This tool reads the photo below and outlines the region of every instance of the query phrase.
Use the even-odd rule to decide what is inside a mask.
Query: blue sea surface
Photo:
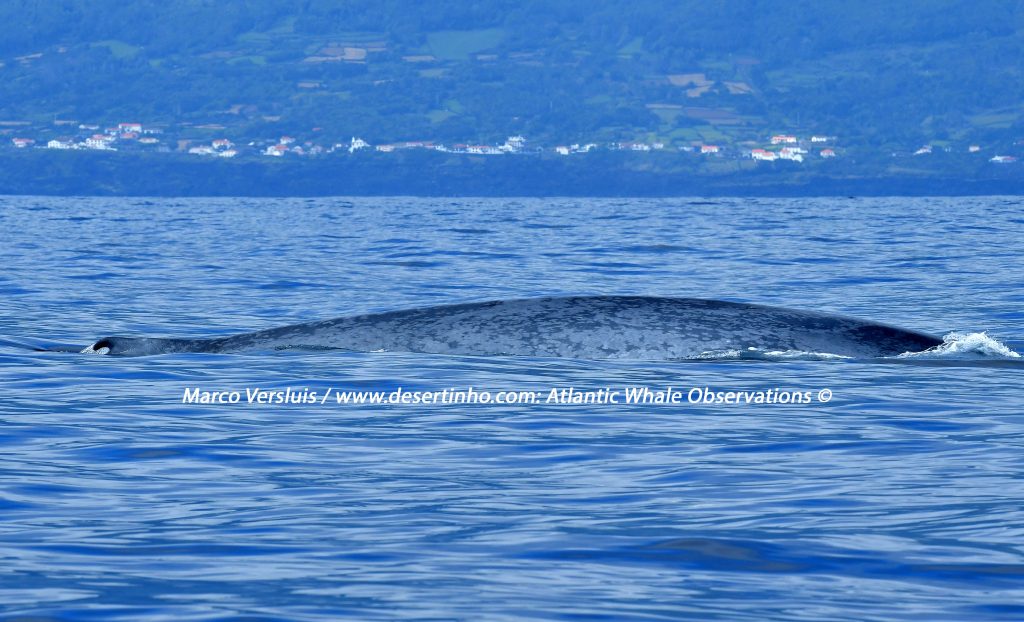
[[[1020,198],[640,200],[612,199],[150,199],[0,197],[0,618],[7,620],[750,620],[1024,620],[1024,368],[1011,353],[1024,351],[1024,202]],[[362,312],[553,294],[637,294],[712,298],[838,313],[988,344],[961,356],[885,360],[599,361],[294,350],[231,354],[174,354],[130,358],[35,350],[89,344],[107,335],[198,337],[224,335]],[[800,404],[518,404],[427,405],[247,404],[244,390],[537,390],[627,386],[728,391],[832,391],[832,400]],[[182,397],[188,387],[243,393],[239,404],[185,404]]]

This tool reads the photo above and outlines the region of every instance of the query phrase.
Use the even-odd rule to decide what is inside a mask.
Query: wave
[[[743,349],[716,350],[703,352],[689,360],[704,361],[727,360],[748,361],[816,361],[839,360],[851,360],[855,357],[832,353],[797,350],[783,350],[761,349],[753,347]]]
[[[943,343],[939,345],[920,352],[909,352],[900,354],[898,358],[920,358],[967,359],[990,358],[1021,359],[1021,354],[1017,353],[1001,342],[984,332],[952,332],[943,336]]]
[[[697,361],[855,361],[861,362],[870,361],[888,363],[906,362],[911,363],[932,363],[936,364],[966,362],[975,362],[980,364],[1005,362],[1013,366],[1024,363],[1024,357],[1003,343],[984,332],[952,332],[944,335],[940,344],[925,350],[869,359],[826,352],[795,350],[764,349],[758,348],[710,350],[686,360]]]

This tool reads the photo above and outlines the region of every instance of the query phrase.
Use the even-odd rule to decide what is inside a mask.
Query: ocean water
[[[142,199],[0,197],[0,618],[7,620],[895,620],[1024,620],[1024,368],[1015,354],[1024,351],[1024,202],[1019,198],[709,200],[473,199]],[[85,345],[109,334],[194,337],[223,335],[361,312],[552,294],[633,294],[702,297],[840,313],[942,335],[950,341],[941,351],[884,361],[824,360],[791,355],[700,361],[599,361],[294,350],[231,354],[176,354],[129,358],[36,350]],[[550,391],[630,387],[809,392],[809,404],[419,404],[246,403],[246,391],[391,391],[406,390]],[[184,390],[240,391],[237,404],[185,404]]]

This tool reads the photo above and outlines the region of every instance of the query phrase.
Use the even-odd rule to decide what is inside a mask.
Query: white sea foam
[[[983,359],[987,358],[1020,359],[1021,355],[983,332],[974,333],[952,332],[943,337],[944,344],[919,352],[907,352],[894,357],[898,359]],[[769,350],[750,347],[746,349],[730,349],[706,351],[693,358],[700,360],[764,360],[785,361],[844,360],[855,358],[832,353],[795,350]]]
[[[97,349],[94,349],[94,345],[90,345],[80,351],[80,353],[87,354],[97,354],[104,355],[109,353],[109,348],[105,347]]]
[[[909,352],[902,354],[897,358],[984,358],[988,357],[1003,358],[1021,358],[1020,354],[1012,350],[1004,344],[982,332],[973,333],[951,332],[943,337],[944,343],[921,352]]]
[[[808,360],[839,360],[853,358],[833,353],[793,350],[767,350],[751,347],[744,350],[735,349],[708,351],[703,352],[694,358],[702,360],[781,360],[785,361]]]

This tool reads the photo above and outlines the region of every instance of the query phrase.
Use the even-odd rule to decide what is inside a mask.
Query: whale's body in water
[[[767,306],[701,299],[628,296],[580,296],[510,300],[441,306],[353,316],[294,325],[219,338],[185,339],[110,337],[98,341],[83,351],[120,355],[142,355],[181,352],[227,353],[286,348],[333,348],[352,351],[394,351],[462,355],[514,355],[587,359],[667,360],[700,358],[728,351],[792,351],[829,354],[860,358],[882,357],[925,350],[943,343],[938,337],[853,318]]]

